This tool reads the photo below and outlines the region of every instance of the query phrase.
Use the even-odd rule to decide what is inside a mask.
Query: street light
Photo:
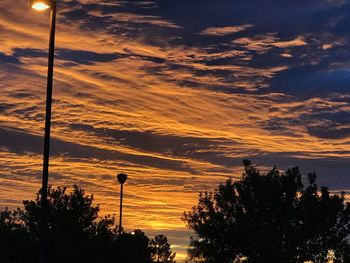
[[[121,185],[120,196],[120,211],[119,216],[120,214],[119,223],[119,235],[121,235],[122,231],[122,208],[123,192],[123,185],[126,181],[127,180],[127,176],[128,175],[120,173],[122,174],[118,174],[117,177],[118,180]]]
[[[51,4],[49,0],[31,0],[30,3],[32,8],[37,10],[40,11],[45,10],[49,8]]]
[[[46,106],[45,125],[44,147],[43,160],[43,173],[42,177],[41,200],[41,215],[39,229],[39,240],[38,263],[46,263],[46,246],[48,233],[48,202],[47,198],[48,184],[48,177],[50,146],[51,113],[52,109],[52,95],[53,77],[54,59],[55,39],[56,17],[56,10],[57,0],[30,0],[30,5],[33,9],[41,11],[45,10],[50,8],[51,12],[50,32],[49,41],[48,67],[47,80]]]

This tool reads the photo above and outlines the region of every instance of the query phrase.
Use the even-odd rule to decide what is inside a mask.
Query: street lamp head
[[[40,11],[46,10],[46,9],[50,8],[51,4],[51,0],[30,0],[30,4],[33,9]]]
[[[123,173],[119,174],[118,173],[117,178],[120,184],[124,184],[127,179],[127,175],[125,174],[121,174]]]

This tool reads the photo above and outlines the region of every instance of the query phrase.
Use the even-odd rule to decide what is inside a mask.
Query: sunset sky
[[[186,245],[191,234],[181,220],[182,213],[196,204],[199,191],[212,190],[221,182],[230,177],[239,178],[242,173],[241,159],[249,158],[263,170],[276,164],[282,170],[297,164],[305,174],[315,171],[319,176],[319,184],[329,186],[332,191],[348,191],[350,186],[350,4],[345,0],[151,0],[147,1],[117,0],[58,0],[58,11],[52,133],[52,151],[50,169],[50,182],[53,186],[77,184],[88,192],[94,194],[103,214],[118,212],[119,186],[116,181],[116,173],[125,172],[129,177],[125,186],[124,227],[129,231],[139,227],[149,235],[167,234],[180,261],[185,258]],[[20,207],[22,199],[33,199],[41,184],[41,176],[49,19],[49,11],[39,12],[29,8],[29,0],[0,0],[0,209]]]

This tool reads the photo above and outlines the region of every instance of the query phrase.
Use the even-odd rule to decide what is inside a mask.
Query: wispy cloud
[[[246,25],[235,26],[217,27],[210,27],[203,30],[198,34],[204,35],[211,36],[223,36],[232,34],[244,31],[254,26],[250,24],[246,24]]]
[[[307,43],[304,38],[305,37],[299,36],[291,40],[287,40],[283,41],[278,38],[275,33],[269,33],[267,34],[259,35],[255,36],[252,38],[246,37],[240,38],[233,40],[233,43],[236,44],[240,45],[251,51],[256,51],[260,53],[265,53],[274,48],[279,48],[283,49],[288,48],[298,47],[307,45]]]

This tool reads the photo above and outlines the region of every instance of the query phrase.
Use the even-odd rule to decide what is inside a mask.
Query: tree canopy
[[[163,235],[157,235],[150,243],[151,255],[153,262],[158,263],[175,263],[174,257],[175,259],[176,254],[171,251],[170,245],[167,240],[167,237]]]
[[[304,186],[301,172],[297,167],[281,172],[275,167],[266,173],[262,173],[247,160],[244,161],[245,170],[241,179],[235,181],[231,179],[222,184],[213,192],[205,192],[200,194],[198,203],[191,211],[184,213],[183,219],[190,229],[194,230],[196,236],[191,238],[189,253],[191,259],[198,262],[226,263],[231,262],[262,263],[269,262],[302,263],[309,261],[316,263],[327,263],[331,256],[335,262],[350,262],[350,247],[348,237],[350,233],[350,206],[345,201],[344,193],[338,194],[331,194],[326,186],[319,188],[316,182],[317,176],[313,173],[308,175],[306,187]]]
[[[159,236],[151,240],[140,230],[136,230],[131,233],[124,232],[119,236],[112,216],[98,217],[99,207],[93,205],[94,197],[85,193],[81,188],[74,186],[72,192],[67,193],[67,187],[49,188],[48,195],[49,214],[48,221],[48,262],[53,263],[65,262],[70,263],[82,262],[87,263],[108,261],[124,263],[128,262],[137,263],[170,262],[176,261],[152,261],[158,252],[162,257],[165,250],[155,251],[154,244],[159,244]],[[37,258],[37,242],[41,204],[39,192],[35,200],[23,202],[24,208],[13,211],[6,209],[0,212],[0,254],[2,263],[35,263]],[[169,248],[168,252],[172,255],[167,239],[163,235],[162,246]]]

